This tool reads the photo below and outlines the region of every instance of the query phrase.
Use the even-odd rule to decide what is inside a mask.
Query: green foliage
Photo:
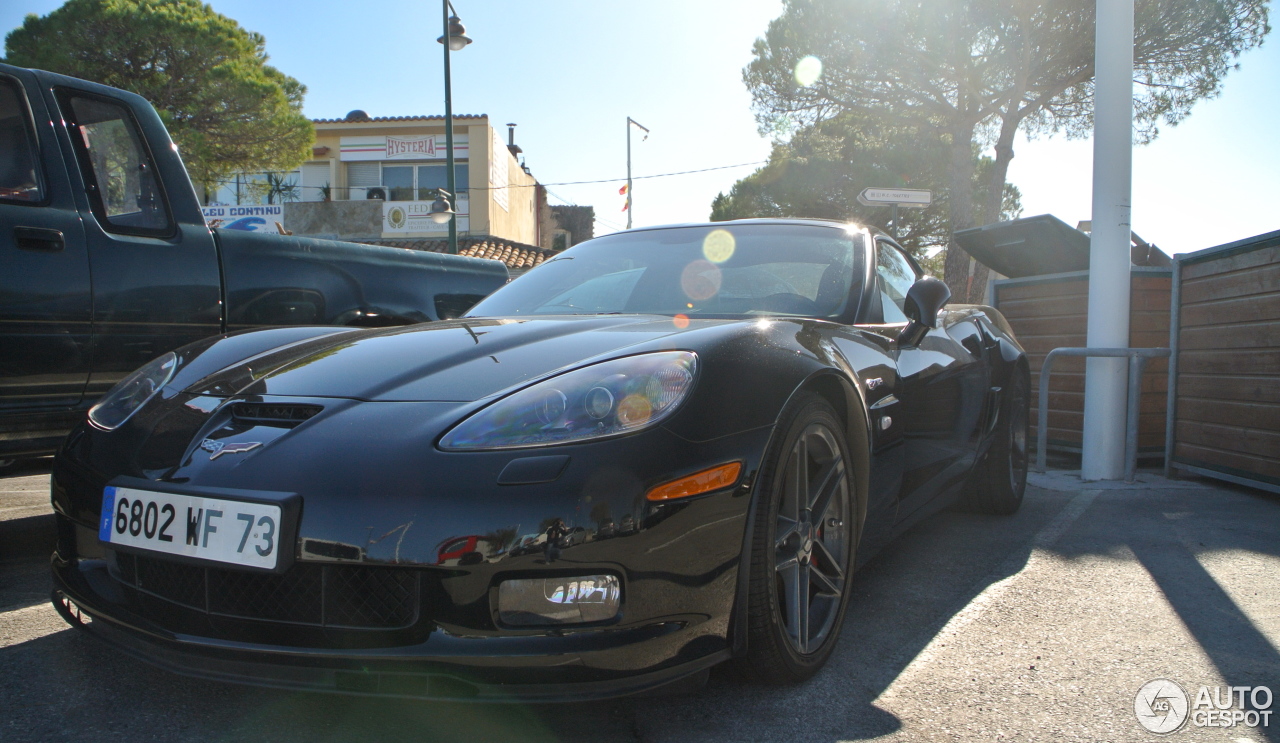
[[[996,220],[1001,210],[1004,183],[1018,129],[1031,134],[1087,135],[1091,129],[1095,0],[785,0],[784,10],[753,47],[754,60],[742,72],[762,131],[780,137],[844,116],[877,117],[884,125],[931,133],[931,139],[950,142],[947,184],[953,200],[950,214],[952,231]],[[1139,141],[1150,141],[1164,124],[1175,124],[1187,116],[1196,101],[1219,94],[1223,80],[1241,53],[1260,44],[1268,31],[1268,0],[1135,0],[1135,125]],[[954,293],[967,286],[980,294],[983,282],[968,282],[968,259],[954,248],[947,262],[947,279]],[[986,182],[975,189],[975,160],[969,155],[974,147],[994,147],[995,157]],[[808,55],[822,60],[822,76],[805,86],[796,81],[796,65]]]
[[[312,124],[301,111],[306,86],[269,65],[263,36],[250,32],[197,0],[70,0],[47,16],[28,15],[22,26],[7,34],[5,48],[7,64],[44,69],[132,91],[146,98],[156,107],[178,146],[194,183],[208,187],[237,171],[291,170],[307,159],[315,138]]]
[[[927,121],[944,132],[965,119],[987,125],[1003,111],[1015,111],[1037,130],[1087,134],[1092,96],[1095,0],[786,0],[784,12],[753,45],[754,59],[743,72],[763,132],[785,132],[851,111],[877,109],[909,122]],[[1175,124],[1187,115],[1196,101],[1217,95],[1240,53],[1260,45],[1268,30],[1268,0],[1137,0],[1135,10],[1135,122],[1144,141],[1156,136],[1159,122]],[[797,62],[810,54],[823,61],[823,74],[815,84],[802,87],[793,76]],[[981,132],[991,141],[995,131]]]
[[[775,144],[768,164],[735,184],[728,194],[719,194],[712,203],[712,221],[757,217],[799,217],[855,221],[888,230],[892,209],[884,206],[866,206],[857,201],[858,194],[867,187],[906,187],[932,190],[935,200],[926,209],[899,208],[898,238],[901,244],[920,259],[948,243],[950,219],[947,182],[950,144],[926,127],[888,126],[880,122],[889,117],[876,116],[860,117],[849,114],[797,130],[788,142]],[[1020,192],[1006,183],[1002,218],[1014,219],[1021,213]],[[974,178],[983,183],[993,164],[990,157],[979,157],[974,152]]]
[[[245,184],[245,188],[250,197],[251,201],[257,201],[265,197],[267,204],[281,204],[295,202],[300,200],[300,187],[292,178],[291,173],[268,172],[262,181],[251,181]]]

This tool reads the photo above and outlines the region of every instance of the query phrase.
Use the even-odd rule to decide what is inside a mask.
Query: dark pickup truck
[[[207,336],[256,327],[286,325],[398,325],[457,316],[508,280],[506,266],[497,262],[394,248],[208,228],[183,163],[158,114],[141,96],[64,76],[0,64],[0,469],[16,458],[49,454],[94,401],[127,373],[165,352]]]

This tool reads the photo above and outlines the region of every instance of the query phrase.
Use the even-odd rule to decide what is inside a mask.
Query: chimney
[[[517,124],[513,123],[508,123],[509,131],[509,140],[508,149],[514,157],[522,153],[522,149],[514,143],[514,130]]]

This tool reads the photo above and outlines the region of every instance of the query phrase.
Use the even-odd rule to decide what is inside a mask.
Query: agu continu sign
[[[279,234],[278,225],[283,223],[283,207],[279,205],[228,205],[224,206],[202,206],[201,210],[209,227],[262,233]]]

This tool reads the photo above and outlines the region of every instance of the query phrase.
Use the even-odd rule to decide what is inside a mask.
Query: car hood
[[[533,319],[466,319],[422,324],[409,327],[336,334],[284,346],[233,365],[195,383],[187,392],[220,395],[246,394],[349,398],[374,401],[471,402],[550,373],[602,355],[711,324],[720,325],[728,321],[700,321],[678,330],[671,318],[650,316],[563,316]]]

